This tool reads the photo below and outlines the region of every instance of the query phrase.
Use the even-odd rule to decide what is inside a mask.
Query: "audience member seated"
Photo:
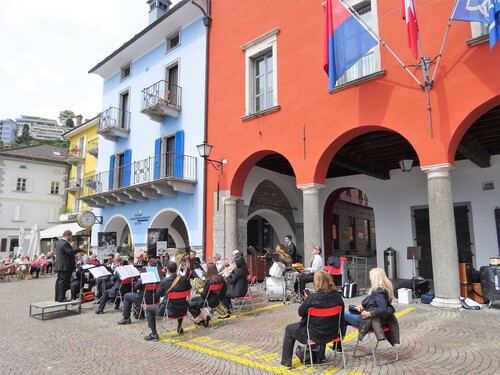
[[[29,259],[26,255],[21,255],[15,262],[17,265],[17,269],[18,277],[22,279],[24,279],[29,273],[29,268],[30,264]]]
[[[30,269],[30,273],[32,276],[35,272],[36,273],[36,277],[38,280],[40,272],[46,267],[47,263],[47,261],[45,257],[45,254],[41,254],[31,265]]]
[[[199,318],[196,324],[203,324],[205,327],[208,326],[210,320],[210,316],[200,316],[201,310],[208,295],[208,308],[214,308],[219,305],[221,299],[225,296],[227,289],[224,278],[220,275],[215,264],[213,263],[207,263],[207,271],[205,277],[203,290],[200,296],[194,296],[189,303],[189,309],[191,314],[195,319]],[[223,286],[221,290],[208,292],[211,285],[219,284],[223,282]]]
[[[248,273],[248,268],[243,256],[242,253],[237,250],[233,251],[234,263],[236,267],[231,271],[225,279],[227,286],[227,291],[222,301],[228,312],[227,315],[220,317],[225,318],[230,316],[231,310],[231,299],[237,297],[241,297],[245,296],[248,290],[248,283],[247,279]]]
[[[177,263],[170,261],[167,263],[166,270],[167,274],[161,281],[160,286],[156,292],[156,298],[164,297],[162,301],[159,305],[154,305],[146,307],[146,316],[151,333],[143,339],[147,341],[157,341],[159,338],[156,328],[156,316],[164,316],[169,292],[176,292],[187,291],[191,289],[191,285],[189,279],[184,276],[177,275]],[[174,300],[169,303],[167,314],[170,317],[181,316],[187,313],[189,306],[186,300]],[[182,326],[182,319],[178,319],[178,324],[177,331],[179,334],[183,333]]]
[[[285,331],[283,342],[281,365],[291,369],[293,352],[295,341],[298,341],[303,344],[307,344],[308,340],[307,331],[307,325],[308,309],[312,307],[317,308],[327,308],[341,306],[344,310],[344,304],[341,294],[337,292],[330,275],[325,271],[318,271],[314,273],[314,284],[316,292],[308,295],[299,307],[298,313],[301,318],[300,322],[287,325]],[[344,330],[326,318],[318,317],[310,318],[309,327],[311,338],[320,346],[319,355],[320,361],[325,358],[325,347],[328,342],[338,336],[338,329]]]
[[[53,251],[49,251],[51,252],[48,252],[47,257],[46,255],[47,265],[46,270],[47,274],[52,274],[54,267],[55,259],[55,255]]]

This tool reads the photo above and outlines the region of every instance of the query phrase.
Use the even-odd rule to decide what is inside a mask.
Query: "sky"
[[[147,0],[86,0],[82,1],[68,0],[0,0],[0,120],[9,118],[14,120],[22,115],[29,115],[57,119],[61,111],[72,110],[76,115],[81,114],[85,120],[95,117],[101,110],[101,102],[103,81],[101,77],[88,71],[148,25],[149,20]]]

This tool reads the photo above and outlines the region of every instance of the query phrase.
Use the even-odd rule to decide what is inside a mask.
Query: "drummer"
[[[321,255],[321,247],[317,245],[313,247],[312,254],[313,256],[311,260],[310,267],[306,268],[304,273],[301,274],[298,279],[298,291],[301,296],[303,296],[303,292],[307,283],[309,282],[313,282],[314,278],[314,273],[322,270],[324,265],[324,261]],[[297,285],[294,286],[297,288]]]

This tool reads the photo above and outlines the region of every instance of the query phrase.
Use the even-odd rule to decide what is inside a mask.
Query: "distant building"
[[[65,204],[65,193],[64,188],[67,177],[69,166],[67,162],[67,149],[46,144],[36,146],[24,147],[0,151],[0,209],[0,257],[5,256],[6,252],[10,251],[19,245],[19,231],[21,227],[29,234],[31,228],[37,223],[42,230],[59,222],[59,212]],[[42,252],[46,252],[46,249],[42,248]]]
[[[21,135],[24,125],[28,125],[30,129],[30,134],[34,139],[45,140],[57,140],[61,139],[62,134],[68,130],[69,128],[62,126],[58,124],[57,120],[44,118],[40,117],[32,116],[21,115],[21,117],[16,119],[17,125],[17,135]]]
[[[13,142],[16,139],[17,135],[17,123],[14,121],[10,119],[6,119],[4,120],[0,120],[0,141],[7,143]]]

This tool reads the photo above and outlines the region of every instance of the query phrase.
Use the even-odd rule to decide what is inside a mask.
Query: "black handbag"
[[[357,308],[356,305],[350,304],[352,305],[349,305],[348,309],[350,313],[356,314],[360,314],[360,312]]]
[[[310,358],[310,354],[309,350],[307,346],[297,346],[296,350],[296,354],[302,364],[309,365],[311,364]],[[312,354],[313,364],[318,364],[319,362],[319,346],[317,345],[312,345]]]

